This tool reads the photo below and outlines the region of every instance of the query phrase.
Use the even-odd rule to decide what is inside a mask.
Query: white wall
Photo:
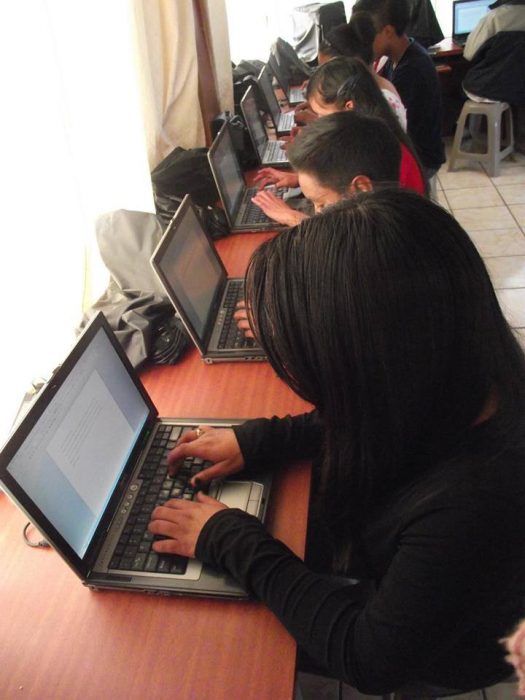
[[[266,61],[272,44],[279,35],[290,42],[293,36],[293,26],[291,16],[291,9],[306,3],[296,0],[266,0],[262,2],[258,0],[226,0],[230,38],[232,62],[237,63],[243,59],[255,59]],[[452,0],[431,0],[444,35],[447,37],[451,35],[452,23]],[[344,0],[347,18],[349,18],[355,0]]]

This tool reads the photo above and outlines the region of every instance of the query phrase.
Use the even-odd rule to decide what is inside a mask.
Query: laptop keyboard
[[[280,114],[278,127],[280,131],[291,131],[291,130],[295,124],[295,116],[294,112],[288,112]]]
[[[164,538],[155,536],[147,530],[154,508],[173,498],[193,499],[195,492],[189,482],[194,475],[210,464],[198,458],[187,458],[179,470],[173,478],[167,475],[167,456],[181,435],[193,428],[160,424],[139,475],[142,484],[109,565],[110,569],[169,574],[185,574],[189,559],[176,555],[161,555],[153,551],[151,547],[154,541]]]
[[[265,162],[287,162],[288,160],[286,151],[281,147],[283,142],[275,140],[271,140],[273,141],[268,141],[265,150]]]
[[[255,346],[254,339],[246,337],[243,331],[239,329],[233,315],[235,311],[237,303],[244,300],[244,284],[242,280],[237,281],[229,281],[228,288],[223,303],[223,307],[227,310],[225,315],[223,327],[218,344],[218,349],[238,349],[251,348]]]

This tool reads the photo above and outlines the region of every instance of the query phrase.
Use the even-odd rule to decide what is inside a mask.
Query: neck
[[[403,56],[410,44],[410,41],[407,35],[404,34],[400,37],[396,37],[395,41],[392,44],[389,57],[396,66]]]

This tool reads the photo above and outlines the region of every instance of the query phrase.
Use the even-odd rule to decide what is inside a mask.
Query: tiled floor
[[[449,173],[446,163],[438,174],[438,201],[453,214],[469,234],[484,260],[496,290],[502,308],[525,348],[525,155],[516,154],[506,159],[502,164],[500,175],[494,178],[489,177],[481,165],[471,162],[460,163],[461,169]],[[300,673],[296,700],[364,700],[373,696],[363,696],[345,684],[340,690],[338,683],[333,680]],[[514,700],[517,696],[513,684],[495,686],[486,693],[487,700]],[[481,700],[481,692],[456,696],[457,700]]]
[[[463,161],[459,162],[461,169],[450,173],[446,163],[438,173],[438,201],[452,213],[471,237],[485,261],[503,310],[510,323],[517,331],[525,348],[525,155],[513,154],[503,161],[499,177],[489,177],[480,163]]]

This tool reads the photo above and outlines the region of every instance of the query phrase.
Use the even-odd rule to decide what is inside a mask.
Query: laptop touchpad
[[[223,482],[220,486],[220,492],[215,498],[231,508],[238,508],[246,511],[247,509],[251,491],[251,482]]]

